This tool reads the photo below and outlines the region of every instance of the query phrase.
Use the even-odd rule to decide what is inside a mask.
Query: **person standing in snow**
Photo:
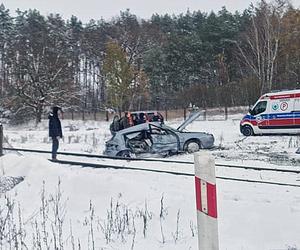
[[[134,126],[134,124],[132,116],[130,112],[127,112],[127,117],[129,126]]]
[[[52,159],[55,160],[56,160],[57,151],[59,147],[59,139],[63,137],[62,132],[61,123],[59,119],[59,112],[62,112],[61,108],[55,106],[52,108],[52,112],[49,115],[48,120],[49,118],[49,137],[51,137],[52,141]]]
[[[133,121],[131,115],[131,113],[129,112],[125,112],[125,114],[120,120],[120,128],[121,126],[120,130],[123,129],[125,129],[131,126],[133,126]]]
[[[120,119],[118,115],[115,115],[113,119],[113,121],[110,126],[110,130],[112,135],[114,135],[116,132],[120,130],[120,121],[119,121]]]
[[[161,122],[159,123],[163,124],[163,118],[161,114],[157,112],[155,112],[153,118],[152,116],[152,121],[155,122]]]
[[[146,122],[145,118],[145,114],[143,113],[139,113],[138,121],[137,124],[141,124]]]

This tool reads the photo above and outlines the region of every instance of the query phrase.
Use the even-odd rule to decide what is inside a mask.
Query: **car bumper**
[[[214,142],[215,140],[213,135],[211,134],[209,135],[204,139],[201,140],[202,144],[202,147],[206,149],[213,148],[214,146]]]
[[[112,149],[108,149],[106,148],[103,152],[104,155],[111,156],[117,156],[118,151]]]

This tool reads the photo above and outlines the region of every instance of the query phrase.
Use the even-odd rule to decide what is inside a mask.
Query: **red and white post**
[[[216,183],[215,168],[215,163],[214,159],[212,155],[204,152],[195,153],[194,159],[195,163],[195,178],[196,200],[197,215],[198,237],[199,250],[219,250],[218,232],[217,209]]]

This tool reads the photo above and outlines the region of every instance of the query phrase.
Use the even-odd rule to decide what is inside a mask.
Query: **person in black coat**
[[[113,119],[113,121],[110,126],[110,130],[112,135],[113,135],[118,131],[120,130],[120,119],[118,115],[115,115]]]
[[[163,117],[160,113],[156,112],[155,111],[153,118],[152,116],[152,121],[155,122],[160,122],[162,125],[164,123],[163,118]]]
[[[49,115],[48,120],[49,118],[49,137],[51,137],[52,141],[52,159],[55,160],[56,160],[57,151],[59,146],[59,139],[63,137],[62,132],[61,123],[59,119],[58,114],[59,110],[61,113],[61,108],[57,107],[53,107],[52,110],[52,111]]]
[[[125,112],[125,115],[124,116],[120,118],[119,122],[120,126],[120,130],[125,129],[131,126],[129,119],[130,118],[130,114],[129,112]]]
[[[138,116],[137,124],[141,124],[146,122],[145,115],[144,113],[139,113]]]

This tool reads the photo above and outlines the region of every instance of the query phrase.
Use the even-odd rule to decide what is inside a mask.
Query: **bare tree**
[[[12,110],[14,114],[18,115],[22,113],[28,116],[33,115],[36,119],[36,123],[40,122],[44,108],[49,105],[67,103],[70,99],[74,97],[75,88],[72,82],[72,71],[71,62],[69,58],[70,52],[66,35],[67,31],[64,21],[59,15],[50,15],[46,19],[35,10],[27,12],[19,12],[16,22],[17,31],[13,48],[14,50],[14,58],[12,68],[12,77],[9,86],[9,94],[4,104]]]
[[[288,6],[288,2],[279,0],[271,4],[266,3],[266,1],[262,0],[257,7],[252,6],[252,12],[250,16],[250,20],[249,27],[242,36],[241,43],[236,42],[241,60],[258,79],[260,87],[260,92],[263,93],[271,90],[273,86],[273,83],[280,39],[282,16],[286,7]]]

